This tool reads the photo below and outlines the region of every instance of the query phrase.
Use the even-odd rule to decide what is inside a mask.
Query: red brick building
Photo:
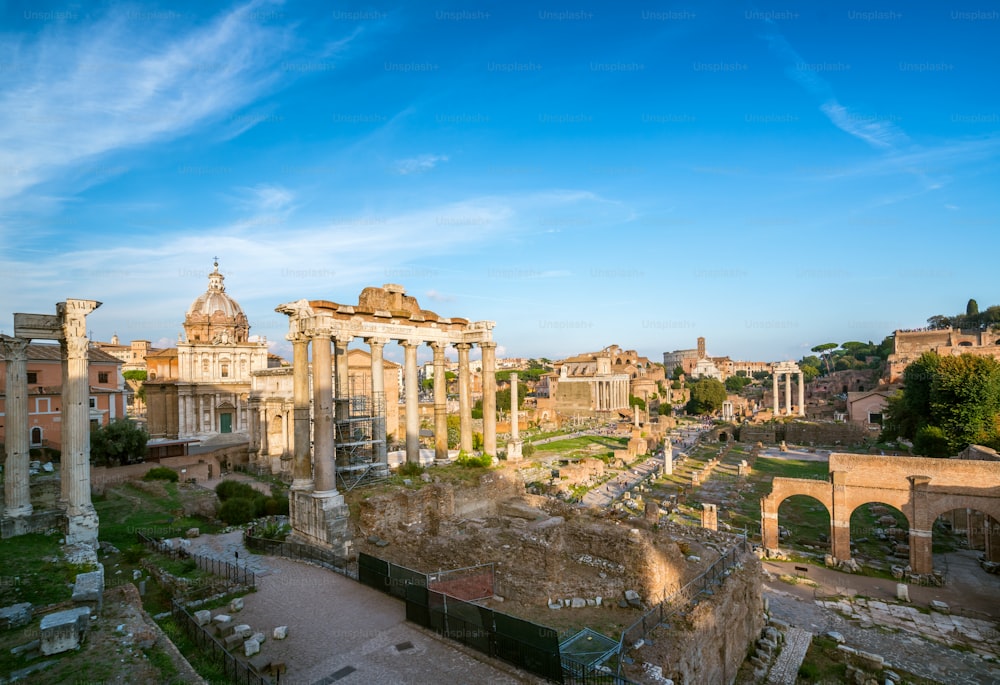
[[[62,368],[59,344],[33,344],[28,345],[27,352],[28,414],[30,448],[42,447],[61,448]],[[124,383],[121,374],[122,361],[93,347],[89,352],[89,393],[91,426],[103,426],[126,415]],[[0,357],[0,443],[4,440],[6,433],[6,360]]]

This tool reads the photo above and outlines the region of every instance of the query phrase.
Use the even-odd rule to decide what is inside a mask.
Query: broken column
[[[718,530],[718,513],[716,504],[708,503],[702,503],[702,527],[711,530]]]
[[[30,497],[29,464],[30,457],[29,444],[27,367],[26,361],[28,340],[0,335],[0,349],[6,362],[6,390],[5,415],[6,425],[5,501],[4,516],[14,518],[27,517],[33,512]]]

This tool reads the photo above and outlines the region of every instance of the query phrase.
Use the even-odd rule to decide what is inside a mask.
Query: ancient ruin
[[[338,550],[346,555],[346,506],[337,486],[338,473],[386,469],[384,422],[371,424],[375,431],[361,439],[383,447],[360,462],[352,464],[351,407],[348,384],[347,347],[358,337],[371,346],[371,399],[384,404],[383,350],[386,343],[397,340],[405,349],[405,438],[407,463],[419,463],[419,427],[417,347],[425,343],[433,349],[435,370],[434,408],[435,459],[442,462],[448,460],[445,349],[453,345],[458,349],[460,400],[460,449],[472,452],[472,434],[469,351],[474,344],[481,348],[483,365],[483,452],[496,455],[495,354],[491,321],[470,322],[461,318],[445,318],[419,307],[416,299],[406,295],[402,285],[364,288],[356,305],[344,305],[325,300],[301,300],[281,305],[275,309],[289,317],[289,338],[293,345],[293,376],[294,428],[293,479],[290,503],[293,534],[308,542]]]
[[[778,509],[782,501],[794,495],[807,495],[819,501],[830,514],[830,538],[834,563],[839,564],[851,559],[850,519],[855,509],[867,503],[884,503],[896,508],[905,516],[909,525],[909,562],[914,574],[929,574],[933,572],[932,545],[933,522],[941,515],[955,509],[970,509],[982,512],[996,521],[1000,521],[1000,461],[878,456],[841,453],[831,453],[829,460],[830,478],[825,481],[778,477],[773,480],[771,493],[761,500],[761,521],[764,549],[777,551],[779,542]],[[993,561],[1000,560],[1000,534],[991,526],[992,534],[986,536],[987,558]]]
[[[25,351],[30,340],[54,340],[59,342],[64,370],[62,381],[62,414],[61,486],[60,507],[67,517],[65,544],[82,548],[84,555],[95,560],[98,543],[98,517],[91,501],[90,469],[88,353],[89,345],[86,329],[86,316],[102,304],[94,300],[68,299],[57,304],[55,315],[14,313],[14,337],[3,336],[2,342],[3,353],[7,360],[6,385],[6,429],[5,518],[13,520],[15,535],[30,531],[31,509],[29,479],[29,433],[27,405],[28,392]]]
[[[780,416],[779,405],[779,379],[781,375],[785,377],[785,406],[784,415],[792,416],[792,376],[798,374],[797,387],[798,395],[796,407],[796,415],[805,417],[804,380],[803,373],[795,362],[787,361],[773,364],[772,380],[773,416]]]

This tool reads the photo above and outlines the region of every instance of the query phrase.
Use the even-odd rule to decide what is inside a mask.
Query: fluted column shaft
[[[804,382],[804,375],[800,372],[798,375],[798,413],[801,417],[805,415]]]
[[[778,397],[779,389],[778,372],[774,371],[772,374],[773,408],[773,415],[777,416],[779,412],[779,395]]]
[[[460,343],[456,345],[458,352],[460,435],[460,450],[466,453],[471,453],[472,449],[471,391],[470,384],[469,351],[472,346],[468,343]]]
[[[518,402],[518,375],[515,371],[510,374],[511,392],[511,441],[516,443],[519,439]]]
[[[420,343],[416,341],[400,341],[404,348],[405,422],[406,426],[405,442],[406,446],[406,461],[412,463],[419,463],[419,406],[417,358],[417,347]]]
[[[329,334],[319,333],[313,337],[313,395],[314,421],[313,454],[315,489],[317,493],[329,492],[336,493],[336,478],[334,458],[334,424],[332,378],[333,373]]]
[[[442,343],[428,343],[433,351],[434,385],[434,407],[435,461],[445,461],[448,457],[447,411],[447,387],[445,351],[446,345]]]
[[[496,342],[488,341],[479,344],[482,350],[483,396],[483,423],[484,453],[492,456],[496,456],[496,391],[495,356]]]
[[[0,340],[0,350],[6,360],[5,435],[6,456],[5,473],[5,515],[9,517],[23,517],[31,514],[29,469],[30,453],[30,438],[28,416],[27,354],[28,340],[3,336]]]
[[[293,489],[307,489],[313,486],[312,462],[310,444],[310,412],[308,338],[304,336],[298,336],[293,339],[293,468]]]
[[[792,380],[792,373],[785,373],[785,400],[786,414],[790,416],[792,412],[791,408],[792,404],[792,390],[791,386]]]

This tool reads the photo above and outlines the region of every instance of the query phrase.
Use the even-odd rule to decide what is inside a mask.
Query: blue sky
[[[528,3],[484,1],[458,5],[276,2],[161,4],[0,2],[0,330],[10,334],[13,311],[50,312],[66,297],[93,298],[105,304],[88,318],[93,337],[175,341],[187,306],[205,289],[214,256],[253,328],[286,355],[286,320],[273,307],[300,297],[354,303],[363,286],[399,283],[439,315],[494,320],[502,355],[558,358],[615,343],[660,360],[662,352],[691,346],[703,334],[711,354],[763,360],[798,358],[823,341],[880,340],[896,328],[922,326],[929,315],[961,312],[971,296],[983,306],[1000,303],[995,264],[1000,232],[1000,9],[996,3],[746,4],[723,2]]]

